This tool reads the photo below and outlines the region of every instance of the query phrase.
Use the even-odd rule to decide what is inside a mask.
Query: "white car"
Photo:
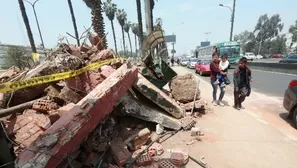
[[[258,55],[257,54],[256,59],[263,59],[263,56],[262,55]]]
[[[250,52],[246,52],[244,56],[245,57],[249,60],[254,61],[252,60],[256,59],[256,57],[254,53]]]

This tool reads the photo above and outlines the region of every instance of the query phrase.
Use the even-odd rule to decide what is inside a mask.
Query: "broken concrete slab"
[[[154,85],[149,81],[142,75],[139,72],[138,77],[138,79],[133,86],[136,89],[141,93],[147,98],[149,99],[164,110],[172,115],[177,118],[181,118],[183,116],[184,110],[184,109],[179,106],[174,100],[167,95],[161,90]]]
[[[197,80],[196,80],[194,75],[191,73],[192,74],[179,75],[173,78],[171,82],[169,88],[170,86],[171,93],[174,99],[182,103],[187,103],[193,101],[194,101],[195,94],[197,85]],[[196,100],[198,100],[200,97],[200,92],[199,88],[198,88],[196,96]]]
[[[181,128],[181,122],[178,120],[172,117],[157,109],[147,106],[149,105],[144,104],[139,100],[134,97],[129,93],[127,93],[127,94],[120,99],[120,100],[124,106],[124,112],[129,115],[143,120],[160,124],[165,127],[168,128],[175,130],[180,130]]]

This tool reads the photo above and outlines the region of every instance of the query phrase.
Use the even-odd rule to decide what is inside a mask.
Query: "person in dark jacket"
[[[251,69],[245,65],[247,64],[247,59],[244,57],[240,59],[238,63],[238,67],[234,72],[233,83],[234,81],[234,108],[238,110],[243,109],[242,104],[246,97],[250,95],[251,91],[251,87],[250,83],[251,79]]]
[[[226,105],[222,102],[223,96],[224,98],[225,91],[224,87],[220,87],[220,91],[219,100],[217,100],[217,94],[218,84],[216,82],[218,73],[219,74],[225,75],[228,73],[220,71],[219,62],[219,58],[217,53],[215,51],[212,56],[213,61],[210,64],[210,70],[211,72],[210,77],[210,81],[213,88],[212,97],[213,95],[213,102],[212,102],[214,106],[220,105],[222,106]]]

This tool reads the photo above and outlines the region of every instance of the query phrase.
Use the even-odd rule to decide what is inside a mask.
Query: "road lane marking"
[[[283,75],[294,76],[296,77],[297,75],[296,74],[284,73],[279,72],[267,71],[262,70],[252,69],[252,71],[256,71],[263,72],[271,73]]]

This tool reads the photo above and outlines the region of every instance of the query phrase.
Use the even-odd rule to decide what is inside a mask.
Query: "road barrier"
[[[252,69],[267,71],[278,72],[283,73],[296,74],[297,76],[297,64],[291,63],[272,63],[254,62],[248,62],[248,66]]]

